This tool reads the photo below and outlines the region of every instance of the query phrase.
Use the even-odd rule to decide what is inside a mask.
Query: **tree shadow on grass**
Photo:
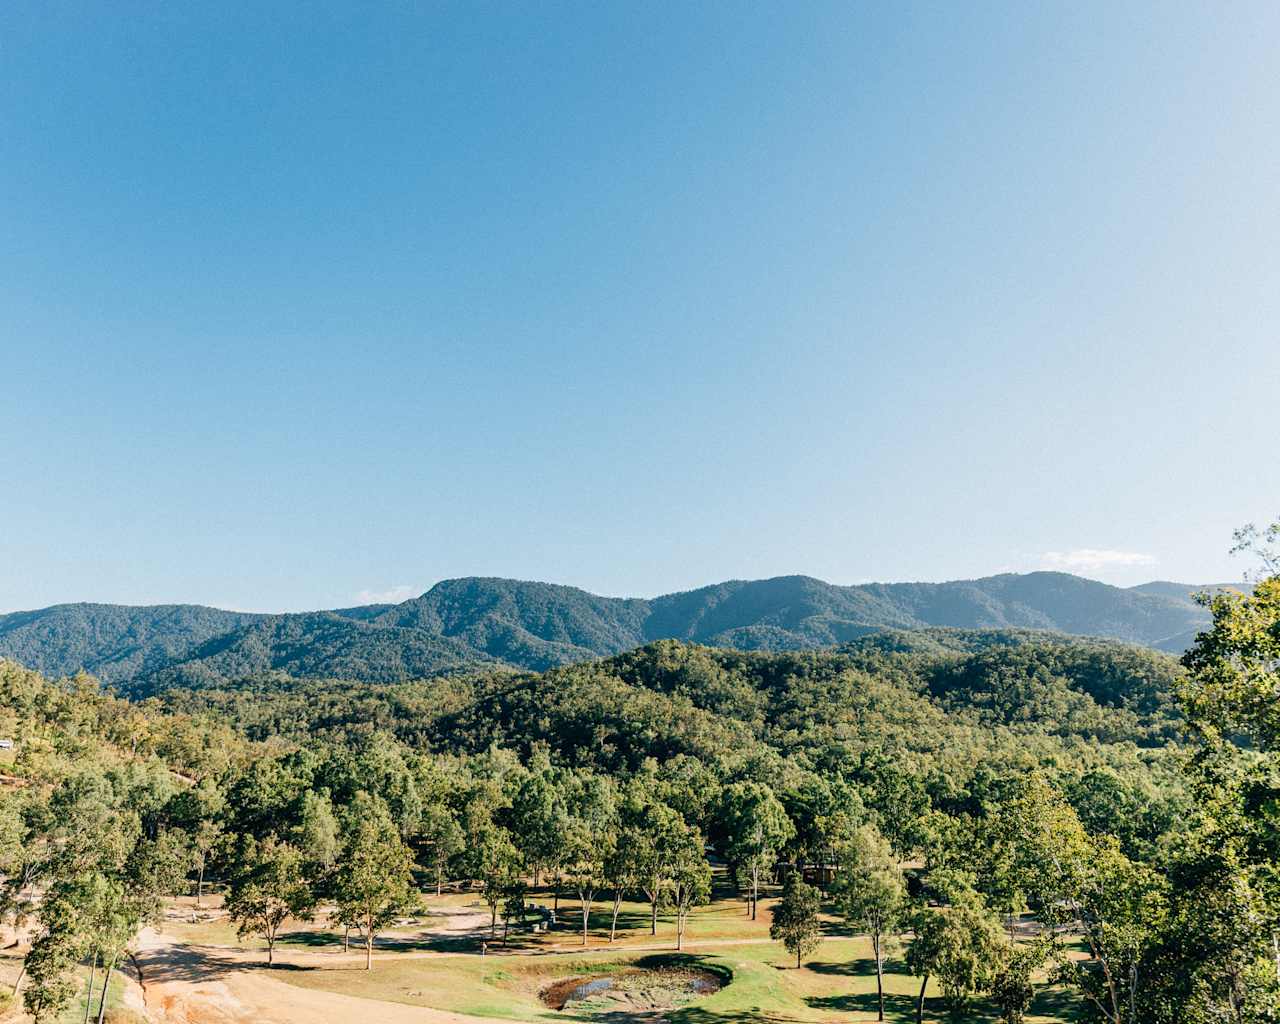
[[[517,950],[532,944],[531,933],[512,932],[504,948],[500,929],[497,938],[489,938],[487,927],[483,932],[456,934],[441,934],[424,931],[414,935],[378,935],[374,941],[374,952],[403,952],[422,951],[460,953],[465,952],[478,953],[482,943],[487,943],[491,953],[504,949]],[[286,933],[279,938],[278,945],[284,948],[321,948],[342,950],[345,936],[341,932],[308,930]],[[364,950],[363,938],[352,932],[347,952],[353,955]]]
[[[340,946],[344,943],[342,933],[326,931],[307,931],[290,932],[282,934],[277,941],[278,945],[293,947],[315,947]]]
[[[1031,1012],[1037,1015],[1057,1018],[1067,1021],[1081,1020],[1081,998],[1069,989],[1057,987],[1051,988],[1038,987],[1032,1006]]]
[[[442,935],[423,932],[416,936],[391,936],[375,938],[374,951],[394,951],[398,952],[419,951],[448,952],[454,953],[465,952],[478,952],[482,942],[487,944],[492,950],[501,946],[501,933],[497,938],[491,939],[486,932],[482,935]]]
[[[831,1012],[865,1015],[874,1018],[878,1010],[878,998],[875,990],[868,993],[845,994],[822,997],[807,997],[804,1002],[812,1008]],[[909,1021],[914,1024],[915,1016],[915,1000],[911,997],[899,994],[885,993],[885,1021]],[[935,1001],[930,1000],[926,1004],[926,1008]],[[942,1005],[939,999],[938,1006]]]
[[[638,932],[642,930],[647,931],[650,924],[650,914],[648,910],[641,911],[623,909],[619,915],[617,925],[619,933],[624,933],[629,931]],[[602,916],[594,912],[591,916],[591,927],[601,929],[607,933],[612,916],[611,906]],[[663,921],[663,916],[659,914],[659,923]]]
[[[168,949],[142,952],[129,958],[144,984],[152,981],[169,982],[205,982],[237,972],[301,972],[315,970],[314,967],[281,962],[268,963],[264,950],[259,957],[247,958],[214,948],[200,947],[176,947]]]
[[[858,977],[875,976],[875,965],[874,960],[866,959],[856,959],[849,961],[807,961],[804,966],[816,973],[829,976]],[[886,962],[886,973],[889,966]]]
[[[794,1018],[763,1010],[757,1007],[736,1009],[731,1011],[716,1011],[694,1006],[690,1006],[669,1012],[665,1015],[670,1024],[793,1024]]]
[[[302,965],[278,961],[271,964],[263,962],[246,962],[241,965],[241,969],[257,971],[280,972],[309,972],[317,970],[317,966],[309,965]]]

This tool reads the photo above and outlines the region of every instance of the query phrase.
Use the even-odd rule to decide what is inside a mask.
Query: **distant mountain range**
[[[836,586],[804,575],[722,583],[648,600],[601,597],[573,587],[495,578],[466,578],[443,581],[421,596],[398,604],[279,615],[234,612],[194,605],[137,606],[69,604],[0,616],[0,653],[52,677],[86,671],[130,691],[144,693],[175,686],[206,686],[262,672],[386,682],[485,665],[537,670],[618,653],[657,639],[671,638],[739,649],[792,650],[839,644],[879,630],[948,627],[972,629],[1035,629],[1118,639],[1177,653],[1188,647],[1209,617],[1193,599],[1196,592],[1228,586],[1153,582],[1125,589],[1063,573],[1038,572],[941,583],[906,583]]]

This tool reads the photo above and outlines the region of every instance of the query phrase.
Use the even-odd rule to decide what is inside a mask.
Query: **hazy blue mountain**
[[[820,646],[847,641],[878,627],[908,629],[937,626],[971,629],[1029,628],[1114,638],[1151,646],[1170,636],[1203,627],[1208,614],[1189,598],[1140,593],[1062,573],[1041,572],[1028,574],[1007,574],[969,581],[880,584],[839,587],[806,577],[788,577],[752,582],[733,582],[654,600],[646,640],[670,636],[732,646],[780,649],[798,646]]]
[[[1195,607],[1199,607],[1196,600],[1198,594],[1225,590],[1251,594],[1252,588],[1249,583],[1186,584],[1168,581],[1151,581],[1128,589],[1147,596],[1158,596]],[[1207,621],[1207,614],[1205,620],[1197,622],[1189,627],[1152,641],[1148,645],[1170,653],[1180,654],[1193,644],[1197,634]]]
[[[204,684],[273,670],[297,676],[389,681],[496,662],[536,670],[616,654],[662,638],[751,650],[799,650],[842,644],[879,631],[946,627],[973,630],[1033,629],[1111,638],[1174,652],[1187,648],[1209,617],[1193,599],[1202,586],[1163,582],[1120,588],[1062,573],[1038,572],[941,583],[902,583],[838,586],[805,576],[727,582],[649,600],[601,597],[573,587],[495,578],[443,580],[423,595],[396,605],[377,605],[303,614],[261,615],[190,606],[67,605],[0,616],[0,653],[53,676],[85,669],[110,682],[148,690],[175,684]]]
[[[1194,602],[1195,597],[1198,593],[1231,590],[1247,593],[1252,591],[1251,585],[1246,583],[1219,583],[1194,585],[1168,581],[1153,581],[1128,588],[1132,591],[1148,595],[1157,595],[1174,599]]]

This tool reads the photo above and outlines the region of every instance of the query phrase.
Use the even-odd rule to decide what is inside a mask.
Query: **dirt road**
[[[486,1018],[476,1018],[451,1012],[366,999],[296,987],[275,979],[262,962],[262,952],[245,953],[222,947],[180,945],[161,933],[146,929],[140,936],[137,958],[147,1013],[158,1024],[517,1024]],[[291,952],[277,956],[276,971],[323,964],[329,966],[351,959],[337,953]]]

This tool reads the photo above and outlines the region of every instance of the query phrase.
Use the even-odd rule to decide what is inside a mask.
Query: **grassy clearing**
[[[540,991],[554,981],[573,975],[595,976],[644,964],[655,957],[654,947],[674,948],[674,919],[660,915],[657,938],[650,934],[648,905],[624,902],[619,918],[618,940],[611,946],[606,941],[612,905],[597,905],[590,919],[589,946],[581,948],[574,903],[562,900],[558,929],[546,935],[515,934],[509,947],[491,943],[489,956],[395,958],[384,954],[369,973],[355,965],[281,972],[280,979],[294,985],[379,1000],[433,1007],[472,1015],[530,1021],[594,1019],[590,1013],[550,1010],[537,998]],[[731,1021],[780,1022],[825,1022],[876,1019],[875,975],[869,939],[851,934],[844,922],[829,915],[823,923],[827,936],[817,953],[799,970],[781,946],[768,940],[771,900],[762,900],[758,920],[750,920],[743,902],[722,889],[714,902],[695,911],[686,939],[687,964],[732,975],[726,988],[664,1015],[675,1024],[727,1024]],[[920,980],[903,973],[899,959],[889,960],[885,977],[887,1016],[892,1021],[913,1021]],[[1027,1021],[1037,1024],[1060,1024],[1073,1020],[1068,993],[1045,988]],[[388,936],[382,949],[421,948],[457,951],[456,935],[443,946],[430,934]],[[926,1020],[950,1020],[935,984],[930,986],[926,1002]],[[448,904],[456,911],[484,909],[478,897],[455,893]],[[964,1018],[973,1022],[995,1021],[995,1015],[980,1006]],[[290,939],[293,945],[317,945],[298,936]],[[479,940],[471,937],[462,946],[474,952]]]
[[[591,1014],[549,1010],[538,998],[538,993],[553,981],[573,975],[598,976],[634,966],[647,967],[654,954],[603,950],[578,956],[503,956],[382,959],[371,973],[354,966],[282,972],[278,977],[289,984],[371,999],[433,1007],[471,1015],[535,1021],[558,1019],[591,1020]],[[786,953],[773,944],[741,945],[721,951],[693,949],[682,963],[730,975],[731,981],[722,990],[666,1015],[676,1024],[715,1024],[732,1021],[804,1021],[871,1020],[875,1018],[875,975],[866,938],[843,938],[827,942],[812,961],[797,970]],[[898,961],[890,961],[886,977],[887,1017],[895,1021],[912,1021],[919,980],[898,972]],[[1028,1020],[1041,1024],[1061,1024],[1074,1018],[1064,1013],[1064,993],[1046,989]],[[949,1020],[935,986],[930,986],[926,1020]],[[995,1015],[979,1009],[965,1017],[971,1021],[995,1021]]]
[[[674,952],[675,922],[671,916],[659,915],[657,937],[651,935],[648,904],[630,901],[621,904],[616,942],[607,943],[612,903],[596,902],[589,921],[588,946],[582,947],[578,901],[562,895],[557,927],[546,935],[513,929],[508,946],[488,936],[488,910],[478,892],[426,895],[412,922],[379,935],[373,971],[350,959],[333,966],[306,966],[272,974],[283,982],[306,988],[485,1017],[530,1021],[603,1019],[583,1009],[550,1010],[538,994],[551,983],[572,976],[597,976],[637,966],[644,967]],[[870,943],[831,913],[824,918],[825,942],[799,970],[781,946],[767,938],[774,896],[762,899],[757,920],[720,876],[712,903],[694,910],[686,937],[686,966],[705,968],[732,977],[723,989],[663,1015],[674,1024],[859,1021],[876,1019],[876,986]],[[913,1022],[920,979],[905,974],[898,957],[886,964],[886,1015],[890,1021]],[[330,952],[341,949],[342,933],[320,917],[314,922],[297,922],[282,934],[278,948]],[[171,921],[166,930],[189,942],[262,949],[260,940],[237,941],[234,928],[223,918],[196,922]],[[1061,1024],[1075,1020],[1071,994],[1045,987],[1027,1020],[1033,1024]],[[935,984],[929,987],[926,1004],[926,1020],[950,1020]],[[995,1022],[996,1015],[980,1005],[964,1016],[968,1022]],[[530,901],[549,906],[554,902],[550,891],[538,891]],[[395,956],[399,952],[456,953],[451,956]],[[481,940],[488,940],[488,956],[478,956]]]

